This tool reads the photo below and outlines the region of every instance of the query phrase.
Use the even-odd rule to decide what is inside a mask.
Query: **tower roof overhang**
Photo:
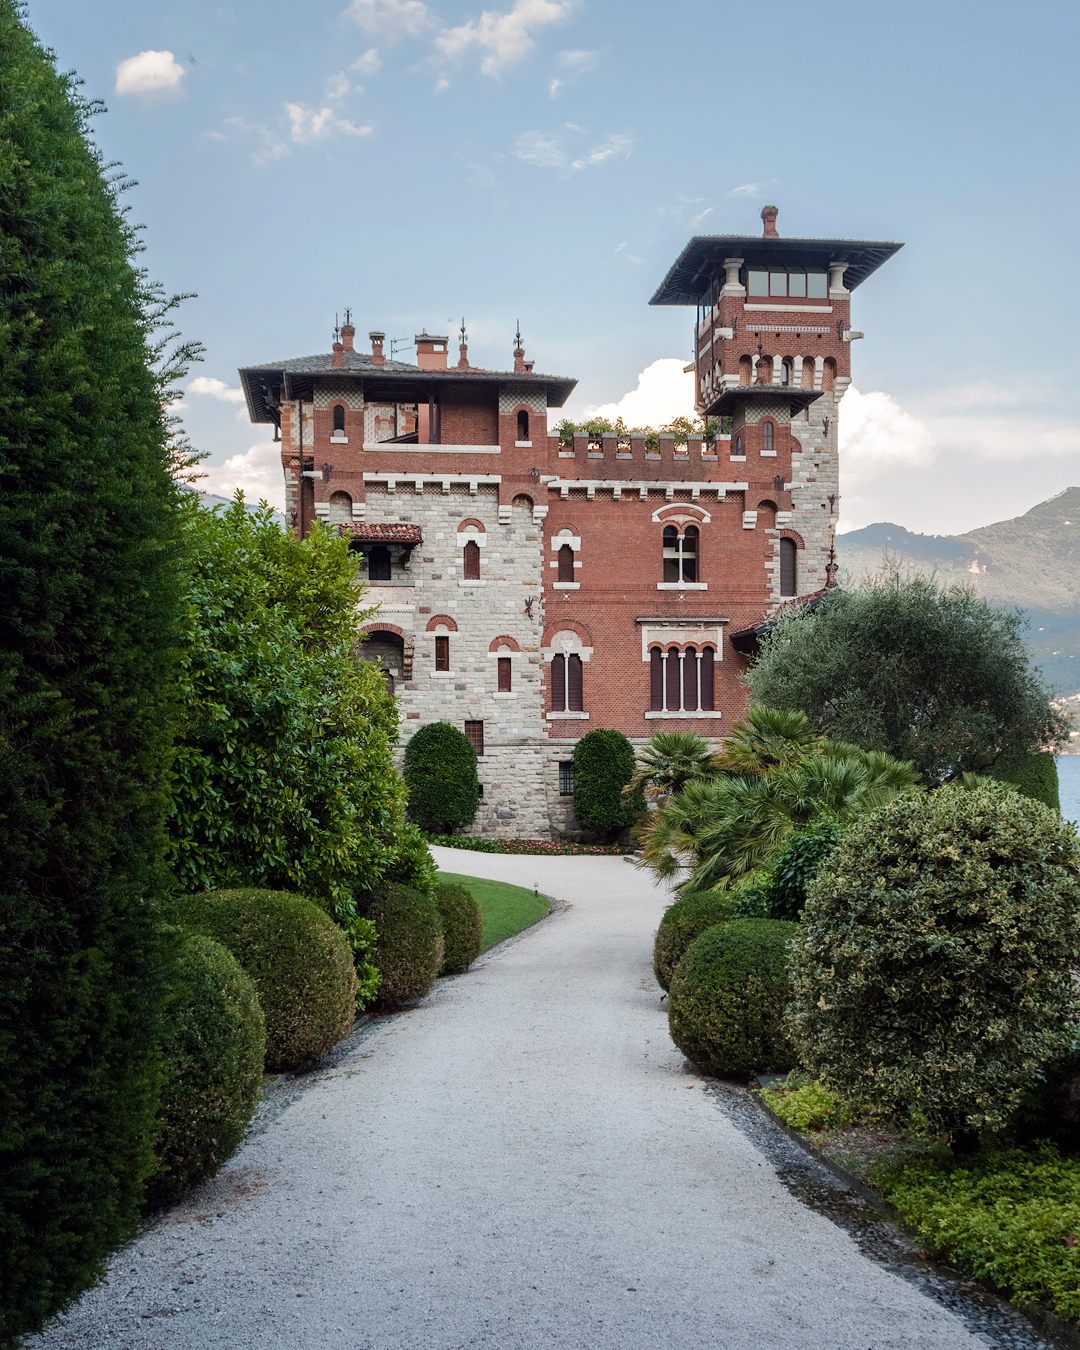
[[[772,402],[783,401],[789,405],[789,414],[793,417],[822,396],[822,389],[805,389],[775,384],[732,385],[718,390],[713,396],[704,410],[707,415],[733,415],[740,406],[764,400]]]
[[[651,298],[650,305],[697,305],[713,281],[724,276],[724,259],[740,258],[748,268],[793,267],[827,271],[830,264],[845,262],[844,286],[852,291],[904,246],[900,242],[729,235],[693,236],[684,248]]]

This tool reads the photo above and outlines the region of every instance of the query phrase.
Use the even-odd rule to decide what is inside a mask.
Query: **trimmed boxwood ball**
[[[1075,1035],[1076,997],[1071,973],[1080,943],[1080,849],[1075,832],[1049,809],[996,782],[900,797],[888,806],[849,825],[827,868],[812,883],[792,956],[794,991],[791,1026],[804,1063],[857,1105],[863,1103],[903,1126],[952,1135],[961,1141],[1006,1129],[1030,1086],[1053,1059],[1070,1049]]]
[[[429,992],[442,967],[444,951],[444,941],[440,913],[434,898],[410,887],[391,884],[374,896],[368,904],[367,916],[374,921],[377,934],[375,958],[381,976],[377,1003],[382,1008],[395,1008],[421,999]]]
[[[797,1061],[783,1021],[790,994],[789,949],[798,924],[766,919],[740,919],[709,928],[690,944],[674,972],[669,993],[669,1029],[677,1047],[696,1065],[710,1074],[739,1077],[791,1069]]]
[[[463,973],[481,953],[483,938],[483,922],[480,908],[474,897],[466,888],[448,883],[439,883],[435,889],[435,900],[440,915],[444,944],[444,953],[440,974]]]
[[[733,896],[728,891],[711,891],[686,894],[675,901],[662,916],[654,941],[653,966],[657,981],[662,989],[668,990],[676,967],[690,944],[704,931],[733,917]]]
[[[254,983],[265,1018],[267,1044],[265,1065],[269,1071],[295,1070],[310,1066],[351,1030],[356,1010],[356,978],[351,947],[342,930],[314,902],[292,893],[250,889],[212,891],[184,899],[178,916],[189,931],[204,933],[227,947]]]
[[[461,730],[444,720],[422,726],[407,743],[403,761],[403,774],[408,790],[407,814],[409,819],[428,832],[449,833],[473,822],[479,802],[479,785],[475,750]]]
[[[175,955],[161,1051],[163,1074],[153,1170],[147,1197],[149,1205],[161,1205],[216,1171],[241,1142],[261,1092],[266,1044],[265,1023],[254,984],[227,949],[206,936],[190,935],[181,942]]]

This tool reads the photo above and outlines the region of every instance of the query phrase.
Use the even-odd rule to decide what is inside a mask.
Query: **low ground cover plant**
[[[1080,853],[1076,833],[1047,808],[998,783],[951,787],[903,798],[849,826],[825,869],[811,886],[792,953],[794,985],[790,1027],[804,1065],[830,1082],[858,1107],[864,1103],[904,1128],[949,1134],[958,1141],[1006,1130],[1031,1084],[1052,1060],[1069,1049],[1075,1036],[1076,1012],[1072,968],[1080,942]]]
[[[376,959],[381,978],[376,1006],[385,1009],[397,1008],[421,999],[430,991],[441,969],[444,955],[444,940],[439,911],[433,896],[408,886],[389,884],[367,902],[366,916],[374,922],[377,934]]]
[[[214,891],[184,898],[176,912],[184,928],[214,938],[229,950],[246,972],[256,988],[266,1023],[266,1069],[272,1072],[308,1068],[350,1031],[356,1011],[356,978],[351,947],[340,928],[314,902],[290,893],[250,889]]]
[[[484,853],[535,856],[621,856],[629,850],[623,845],[586,844],[555,840],[494,839],[428,834],[427,841],[432,845]]]
[[[1021,1303],[1038,1302],[1071,1321],[1080,1321],[1080,1158],[1066,1158],[1052,1145],[1046,1142],[1029,1150],[1013,1149],[988,1152],[969,1159],[958,1159],[944,1153],[878,1169],[870,1178],[931,1251],[943,1254],[977,1277],[989,1281]]]
[[[149,1204],[161,1205],[215,1172],[241,1142],[261,1092],[266,1044],[265,1022],[255,986],[228,949],[206,936],[192,935],[179,942],[173,960],[165,1033],[161,1045],[162,1085],[154,1152],[155,1161],[148,1192]]]
[[[434,896],[440,917],[444,943],[444,952],[440,974],[451,974],[465,972],[483,949],[483,923],[480,907],[470,891],[464,887],[447,882],[441,882],[435,885]]]
[[[669,991],[669,1025],[672,1038],[688,1059],[709,1074],[740,1077],[792,1069],[796,1059],[783,1019],[790,995],[789,948],[798,925],[767,919],[732,920],[706,930],[691,943],[676,968]]]
[[[837,1093],[821,1080],[808,1080],[797,1075],[791,1075],[787,1081],[779,1084],[767,1086],[761,1090],[761,1097],[776,1116],[792,1129],[803,1132],[810,1131],[814,1132],[840,1128],[851,1119],[848,1106]]]

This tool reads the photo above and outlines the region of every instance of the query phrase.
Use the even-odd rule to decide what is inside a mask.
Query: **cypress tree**
[[[0,1344],[9,1343],[70,1301],[97,1276],[108,1253],[134,1230],[148,1165],[158,1081],[154,1052],[163,964],[153,905],[162,884],[164,789],[170,720],[168,693],[175,612],[173,533],[176,503],[153,324],[168,308],[133,264],[138,236],[117,203],[119,184],[87,138],[88,103],[27,29],[17,0],[0,0]]]

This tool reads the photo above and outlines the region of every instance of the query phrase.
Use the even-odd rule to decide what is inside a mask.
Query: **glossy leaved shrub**
[[[573,752],[573,811],[581,829],[605,838],[612,838],[632,826],[644,810],[644,794],[640,787],[624,792],[634,777],[636,764],[633,750],[624,733],[608,729],[596,729],[586,734],[575,744]]]
[[[448,833],[471,824],[475,817],[479,801],[479,784],[475,751],[463,732],[448,722],[440,721],[422,726],[409,741],[404,752],[403,773],[408,792],[407,818],[427,832]]]
[[[708,1074],[739,1077],[790,1069],[797,1061],[783,1021],[790,996],[789,947],[799,925],[768,919],[737,919],[707,929],[690,944],[676,968],[669,991],[669,1027],[673,1040],[686,1057]]]
[[[356,976],[351,945],[341,929],[314,902],[290,893],[238,888],[185,897],[177,914],[185,927],[213,938],[229,950],[253,982],[266,1020],[266,1067],[270,1072],[308,1068],[349,1032],[356,1013]]]
[[[775,864],[767,895],[769,917],[797,921],[804,907],[808,888],[834,849],[841,835],[841,826],[828,818],[817,820],[791,835]]]

